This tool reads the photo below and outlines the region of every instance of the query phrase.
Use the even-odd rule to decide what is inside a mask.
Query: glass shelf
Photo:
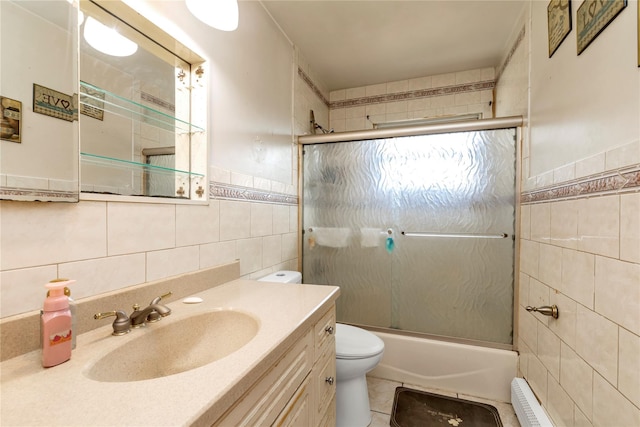
[[[197,173],[142,163],[103,156],[81,152],[82,163],[100,166],[127,170],[132,171],[143,171],[159,175],[181,176],[189,179],[194,178],[202,178],[206,175]]]
[[[80,86],[86,90],[80,92],[79,101],[80,105],[93,110],[103,110],[111,113],[173,132],[184,133],[204,132],[205,129],[162,112],[120,96],[98,87],[85,82],[81,81]]]

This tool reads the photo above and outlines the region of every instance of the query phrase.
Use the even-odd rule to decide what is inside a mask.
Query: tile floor
[[[521,427],[511,404],[500,402],[439,390],[426,388],[403,383],[368,376],[367,379],[371,410],[372,414],[372,421],[369,427],[388,427],[390,424],[390,418],[396,387],[402,386],[406,387],[469,400],[490,404],[497,408],[504,427]]]

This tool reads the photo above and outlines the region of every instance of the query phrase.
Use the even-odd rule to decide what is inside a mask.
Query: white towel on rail
[[[315,238],[315,243],[322,246],[338,248],[341,247],[346,247],[348,244],[351,231],[349,228],[340,228],[318,227],[312,227]]]

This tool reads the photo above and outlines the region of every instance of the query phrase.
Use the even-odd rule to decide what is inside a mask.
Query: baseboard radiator
[[[511,402],[520,423],[522,427],[553,427],[553,425],[539,403],[525,379],[519,378],[514,378],[511,384]]]

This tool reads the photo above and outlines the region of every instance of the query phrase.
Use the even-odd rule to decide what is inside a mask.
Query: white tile
[[[596,257],[595,308],[597,312],[619,324],[636,334],[640,334],[640,283],[640,264],[634,264],[603,257]]]
[[[435,75],[431,77],[432,85],[433,88],[437,88],[442,87],[451,86],[456,84],[456,73],[449,73],[447,74],[443,74]]]
[[[591,254],[576,251],[569,249],[562,249],[562,276],[561,291],[568,296],[580,303],[589,308],[593,308],[594,304],[595,262],[595,256]]]
[[[345,129],[343,130],[350,131],[357,130],[361,130],[365,128],[365,119],[366,118],[363,117],[359,118],[345,119]]]
[[[618,366],[618,326],[604,317],[578,304],[577,311],[577,324],[580,326],[577,330],[575,350],[582,358],[609,381],[613,383],[617,383]]]
[[[220,237],[220,219],[219,210],[220,202],[216,200],[210,200],[208,205],[204,206],[184,205],[176,205],[176,246],[183,246],[210,243],[218,241]]]
[[[406,101],[397,101],[393,102],[389,102],[385,104],[385,112],[388,116],[391,114],[399,113],[403,113],[406,114],[408,110],[408,102]]]
[[[147,281],[157,280],[185,273],[197,271],[199,268],[199,250],[198,246],[188,246],[166,250],[147,252]]]
[[[290,260],[298,258],[298,233],[292,233],[282,234],[282,260]]]
[[[521,238],[531,240],[531,205],[521,205],[521,211],[520,220],[521,224],[520,228]]]
[[[578,200],[570,200],[551,203],[550,210],[551,219],[550,232],[551,243],[558,246],[575,249],[578,245]]]
[[[580,409],[578,406],[574,406],[574,427],[593,427],[593,425],[587,417]]]
[[[249,175],[239,173],[231,171],[231,184],[246,187],[253,188],[254,184],[253,183],[253,177]]]
[[[146,258],[144,253],[115,256],[61,264],[59,268],[60,277],[72,278],[77,280],[70,292],[75,299],[83,298],[143,283],[146,281]]]
[[[279,264],[282,260],[282,239],[280,235],[276,235],[272,236],[267,236],[263,238],[262,260],[262,264],[263,268],[266,268],[275,265]]]
[[[617,258],[619,255],[620,199],[618,195],[608,196],[585,199],[578,201],[578,250]]]
[[[532,277],[536,278],[538,277],[539,255],[539,243],[527,240],[521,240],[520,257],[520,270],[525,273]]]
[[[576,169],[575,174],[576,178],[580,178],[604,172],[605,170],[605,153],[601,153],[596,155],[580,160],[576,162]]]
[[[462,84],[471,83],[475,82],[482,81],[483,73],[483,69],[475,69],[471,70],[468,70],[455,73],[455,84]]]
[[[414,91],[415,90],[419,90],[428,89],[432,87],[432,80],[431,76],[426,76],[428,77],[423,77],[411,79],[408,82],[408,90]]]
[[[251,233],[251,203],[247,202],[231,201],[221,200],[219,208],[220,210],[220,240],[223,241],[250,237]]]
[[[577,317],[577,308],[578,304],[570,298],[560,293],[551,292],[550,299],[550,304],[556,304],[560,313],[559,318],[549,323],[549,328],[568,345],[573,348],[575,348],[576,339]]]
[[[593,422],[594,426],[610,426],[631,427],[640,426],[640,409],[634,405],[622,395],[608,382],[599,375],[595,375],[593,389]]]
[[[562,342],[561,349],[560,384],[587,417],[588,419],[592,419],[593,401],[593,369],[576,353],[570,348]]]
[[[345,109],[345,118],[348,119],[358,118],[359,119],[363,118],[366,114],[364,106],[358,106],[354,107],[350,107]]]
[[[2,231],[0,241],[0,264],[2,270],[16,269],[107,256],[107,231],[106,206],[105,202],[55,203],[36,203],[3,201],[1,205],[0,227]]]
[[[367,96],[371,96],[382,95],[387,93],[387,84],[385,83],[380,83],[382,84],[370,85],[365,87],[365,95]]]
[[[640,263],[640,192],[633,194],[620,195],[620,259],[636,263]]]
[[[407,92],[409,88],[409,81],[407,80],[399,80],[401,81],[388,82],[386,85],[386,93],[391,94],[396,93]]]
[[[370,406],[371,410],[382,413],[390,414],[395,394],[395,388],[402,386],[402,383],[394,381],[368,376],[367,378],[367,382],[369,393]]]
[[[561,340],[549,329],[543,323],[539,322],[538,325],[538,357],[543,364],[556,381],[559,381],[560,377],[560,354]]]
[[[548,377],[548,394],[547,405],[545,408],[551,418],[557,426],[566,426],[570,427],[574,425],[573,411],[574,403],[566,392],[553,377]]]
[[[518,327],[519,337],[531,350],[533,354],[537,354],[537,321],[535,317],[529,312],[523,309],[519,309],[519,325]]]
[[[200,269],[207,268],[225,264],[232,262],[238,259],[237,248],[237,240],[229,240],[231,241],[226,241],[202,245],[200,247]]]
[[[273,205],[265,203],[251,203],[251,237],[255,237],[271,235],[273,232]]]
[[[172,205],[156,204],[128,203],[119,203],[109,202],[107,206],[108,224],[108,252],[109,256],[163,249],[175,247],[176,207]]]
[[[254,180],[254,188],[261,190],[267,191],[271,191],[271,180],[264,178],[258,177],[254,177],[253,182]]]
[[[240,260],[240,274],[245,275],[262,269],[262,238],[252,238],[250,239],[242,239],[237,241],[237,253]]]
[[[548,243],[550,238],[550,227],[551,223],[550,208],[550,203],[543,203],[539,204],[531,205],[531,240]]]
[[[273,227],[272,234],[281,234],[289,232],[290,221],[289,217],[290,211],[290,207],[285,205],[272,205],[273,221]]]
[[[561,183],[575,179],[575,163],[571,163],[569,164],[555,169],[553,177],[554,183]]]
[[[609,150],[605,153],[605,160],[606,158],[605,166],[606,170],[610,170],[632,165],[635,164],[640,163],[640,142],[636,141],[635,142],[628,144]]]
[[[519,279],[518,283],[519,289],[519,304],[523,307],[530,305],[529,300],[529,291],[530,277],[520,271],[519,275]]]
[[[542,405],[545,406],[547,401],[547,370],[538,357],[533,356],[529,358],[528,370],[528,374],[526,378],[532,390],[540,400]]]
[[[298,228],[298,206],[290,206],[289,209],[289,232],[297,232]]]
[[[6,317],[31,311],[41,309],[46,293],[44,285],[53,279],[59,278],[56,265],[50,265],[24,269],[4,271],[0,272],[0,317]]]
[[[345,99],[347,100],[361,98],[366,96],[366,88],[364,87],[358,87],[356,88],[350,88],[345,90]]]
[[[619,370],[618,389],[624,396],[640,408],[640,336],[633,334],[620,327],[619,336]]]
[[[212,181],[222,183],[231,184],[231,171],[212,166],[210,169],[210,176]]]
[[[549,301],[550,289],[547,285],[537,280],[532,278],[529,285],[529,305],[536,307],[545,306],[549,305]],[[540,322],[546,326],[549,321],[549,317],[537,312],[530,313]]]
[[[332,91],[330,92],[329,99],[331,102],[336,101],[340,101],[346,99],[346,90],[344,89],[340,89],[342,90],[338,90]]]
[[[557,290],[561,288],[562,268],[562,248],[556,246],[541,244],[540,246],[539,261],[539,279],[547,285]]]

